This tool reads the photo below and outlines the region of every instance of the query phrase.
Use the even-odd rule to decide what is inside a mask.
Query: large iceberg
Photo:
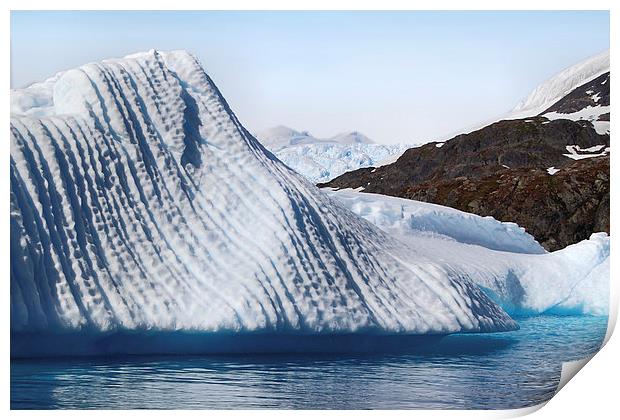
[[[588,239],[549,254],[522,228],[513,223],[502,223],[490,217],[483,217],[439,205],[349,190],[325,190],[348,208],[405,243],[417,255],[442,262],[453,269],[460,276],[476,283],[511,315],[522,316],[541,314],[572,314],[607,315],[609,310],[609,272],[610,238],[606,233],[595,233]]]
[[[12,356],[35,355],[48,350],[54,354],[122,352],[122,340],[111,346],[109,335],[116,332],[132,336],[131,343],[155,343],[152,348],[138,345],[134,352],[159,351],[155,332],[208,334],[218,351],[225,351],[220,338],[253,333],[249,342],[256,343],[261,334],[331,335],[352,333],[438,335],[456,332],[502,331],[517,328],[515,322],[468,279],[441,263],[418,254],[376,227],[342,207],[269,153],[240,123],[196,59],[188,53],[151,51],[69,70],[33,87],[11,92],[11,267],[10,284]],[[210,351],[194,341],[186,344],[196,351]],[[278,341],[260,342],[278,352]],[[184,342],[180,339],[173,351],[181,351]],[[142,332],[152,341],[135,339]],[[86,344],[79,337],[89,337]]]

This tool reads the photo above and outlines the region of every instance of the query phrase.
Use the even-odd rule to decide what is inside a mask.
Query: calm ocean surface
[[[517,319],[522,329],[511,333],[457,335],[449,336],[423,353],[358,355],[309,355],[177,356],[12,360],[11,365],[11,409],[131,409],[136,408],[193,409],[271,408],[317,409],[500,408],[519,408],[540,403],[552,397],[560,377],[561,362],[585,357],[599,349],[607,328],[607,317],[539,317]]]

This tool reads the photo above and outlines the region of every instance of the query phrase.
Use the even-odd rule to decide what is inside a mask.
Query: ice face
[[[11,332],[115,331],[286,332],[320,333],[372,331],[383,333],[440,334],[462,331],[496,331],[516,328],[515,322],[472,283],[438,263],[417,254],[361,218],[348,211],[280,162],[243,128],[197,60],[186,52],[149,52],[92,64],[64,73],[33,90],[14,91],[11,124]]]
[[[610,237],[604,233],[595,233],[589,239],[549,254],[522,228],[513,223],[501,223],[490,217],[482,217],[443,206],[404,199],[344,190],[327,192],[347,207],[387,232],[398,237],[420,256],[443,262],[464,277],[476,283],[511,315],[530,315],[544,313],[606,315],[609,309],[609,273]]]

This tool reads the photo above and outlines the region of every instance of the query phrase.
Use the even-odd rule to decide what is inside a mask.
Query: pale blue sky
[[[244,125],[252,131],[280,124],[311,132],[318,136],[328,136],[344,131],[357,130],[382,143],[428,141],[493,118],[509,110],[536,85],[569,65],[609,48],[609,13],[603,12],[281,12],[11,12],[12,87],[21,87],[65,69],[89,62],[150,49],[186,49],[198,57]]]

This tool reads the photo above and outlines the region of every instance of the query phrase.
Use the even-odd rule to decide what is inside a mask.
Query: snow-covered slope
[[[383,162],[399,156],[411,146],[402,144],[387,145],[377,144],[363,134],[358,132],[342,133],[332,137],[324,139],[316,138],[306,131],[299,131],[283,126],[278,126],[263,131],[256,134],[256,138],[282,161],[292,169],[315,183],[328,181],[346,172],[365,167],[376,166]]]
[[[149,52],[88,65],[66,72],[32,89],[13,91],[11,123],[11,319],[12,345],[19,346],[19,337],[62,332],[151,331],[325,333],[375,332],[381,333],[440,334],[461,331],[495,331],[516,328],[516,324],[478,288],[451,267],[415,253],[369,223],[345,209],[269,154],[242,126],[195,58],[186,52]],[[14,347],[14,351],[28,353],[28,349]]]
[[[529,96],[517,105],[513,111],[511,118],[521,118],[533,116],[545,111],[556,102],[576,88],[587,82],[600,76],[610,70],[610,54],[608,49],[592,57],[586,59],[562,71],[541,84],[532,91]]]
[[[542,313],[606,315],[609,309],[609,236],[604,233],[593,234],[589,239],[548,254],[526,233],[514,224],[501,223],[489,217],[482,217],[441,206],[410,200],[348,190],[330,191],[326,189],[332,197],[344,204],[349,209],[405,242],[417,254],[448,264],[465,278],[475,281],[497,302],[512,315],[529,315]]]

